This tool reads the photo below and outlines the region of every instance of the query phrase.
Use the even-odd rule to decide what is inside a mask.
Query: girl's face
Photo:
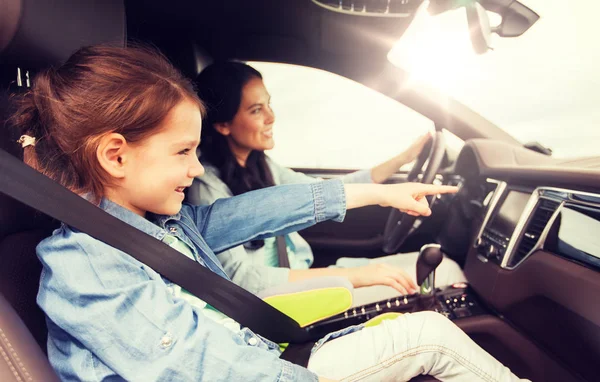
[[[184,189],[192,184],[194,177],[204,174],[204,169],[198,160],[196,153],[196,149],[199,143],[201,128],[201,116],[198,106],[186,99],[172,109],[156,133],[140,142],[128,145],[126,153],[122,158],[123,170],[123,175],[112,195],[107,193],[109,199],[143,216],[148,212],[164,215],[174,215],[180,211],[184,197]]]
[[[274,148],[273,130],[273,126],[275,119],[274,113],[270,106],[270,95],[265,87],[263,82],[260,78],[254,77],[243,88],[240,106],[232,121],[215,125],[216,130],[226,136],[230,147],[238,160],[243,159],[244,164],[246,159],[252,150],[262,151]]]

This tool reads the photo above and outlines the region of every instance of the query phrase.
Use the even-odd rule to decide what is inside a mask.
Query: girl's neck
[[[104,191],[104,197],[109,200],[132,212],[145,218],[146,216],[146,211],[140,209],[134,206],[128,202],[120,195],[118,191],[113,188],[107,187]]]

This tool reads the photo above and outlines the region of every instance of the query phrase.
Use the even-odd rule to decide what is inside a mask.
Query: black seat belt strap
[[[276,239],[277,250],[279,267],[286,268],[290,268],[290,264],[287,249],[286,240],[285,236],[277,236]]]
[[[30,167],[0,148],[0,192],[5,194],[35,209],[83,232],[135,258],[208,303],[229,317],[274,342],[304,343],[315,340],[314,334],[300,327],[297,322],[266,303],[253,294],[216,274],[156,239],[114,217]]]

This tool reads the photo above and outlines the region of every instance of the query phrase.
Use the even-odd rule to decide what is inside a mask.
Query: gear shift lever
[[[441,246],[438,244],[427,244],[422,247],[419,254],[416,265],[416,273],[417,283],[420,287],[421,296],[429,297],[434,295],[435,289],[434,280],[435,282],[435,270],[443,259],[443,254],[441,250]]]

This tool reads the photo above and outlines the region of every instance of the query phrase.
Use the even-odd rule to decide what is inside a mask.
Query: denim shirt
[[[234,332],[204,316],[202,310],[175,296],[172,292],[174,284],[149,267],[126,254],[84,233],[63,224],[37,246],[37,254],[43,265],[37,302],[46,314],[48,330],[48,358],[61,380],[82,381],[126,380],[143,381],[316,381],[317,377],[306,369],[280,359],[279,346],[257,335],[247,328]],[[146,219],[106,199],[101,200],[100,208],[159,240],[163,240],[167,232],[185,242],[192,248],[196,261],[224,278],[228,277],[214,254],[252,239],[259,239],[298,230],[328,219],[342,221],[345,214],[345,195],[341,181],[329,181],[312,184],[273,187],[218,201],[211,205],[199,207],[185,204],[176,216],[149,215]]]
[[[277,252],[275,239],[266,239],[264,247],[254,250],[247,249],[241,246],[230,249],[217,255],[227,273],[235,283],[250,291],[256,293],[262,290],[288,282],[289,276],[289,268],[279,268],[277,262]],[[227,198],[232,196],[232,192],[220,178],[219,169],[205,163],[205,175],[194,180],[194,184],[188,191],[187,198],[190,203],[198,205],[209,204],[220,198]],[[312,265],[314,258],[310,245],[296,231],[285,235],[285,238],[291,269],[307,269]],[[322,180],[287,168],[276,163],[271,158],[267,157],[267,163],[276,185],[289,184],[301,184],[318,182]],[[360,170],[339,178],[345,183],[372,183],[371,170]]]

